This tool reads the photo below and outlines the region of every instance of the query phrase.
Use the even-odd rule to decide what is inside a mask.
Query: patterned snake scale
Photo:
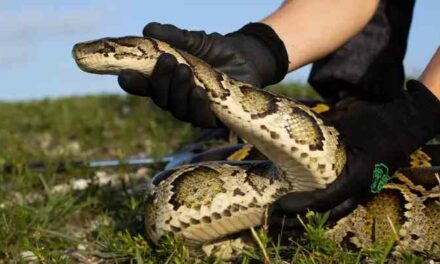
[[[147,233],[156,244],[164,235],[170,232],[181,238],[191,247],[202,249],[205,253],[227,258],[246,245],[243,238],[229,239],[231,235],[263,224],[268,205],[287,192],[306,191],[325,188],[337,178],[346,163],[345,149],[338,136],[338,132],[317,114],[302,104],[291,99],[254,88],[248,84],[236,81],[217,71],[201,60],[155,39],[135,37],[109,38],[76,44],[73,49],[73,56],[79,67],[86,72],[101,74],[117,74],[124,69],[134,69],[149,77],[159,56],[165,52],[174,55],[179,63],[187,64],[193,70],[195,83],[206,91],[213,111],[220,120],[236,134],[251,144],[270,160],[265,162],[211,162],[188,165],[159,174],[148,199],[145,217]],[[414,184],[402,174],[398,174],[395,183],[388,184],[383,193],[375,197],[369,204],[359,206],[353,213],[339,221],[328,233],[329,237],[338,242],[346,240],[360,248],[367,248],[375,241],[384,239],[390,235],[390,220],[401,227],[399,231],[401,238],[395,247],[396,254],[405,250],[422,251],[433,248],[438,255],[438,249],[440,230],[435,223],[440,217],[434,202],[440,195],[439,186],[427,190],[422,186]]]

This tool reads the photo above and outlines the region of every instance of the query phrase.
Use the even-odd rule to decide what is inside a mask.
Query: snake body
[[[215,247],[218,241],[230,235],[263,224],[267,207],[280,196],[288,192],[309,191],[326,187],[336,179],[341,172],[346,162],[345,148],[340,140],[337,130],[323,120],[319,115],[300,103],[288,98],[255,88],[248,84],[234,80],[222,73],[215,71],[210,65],[187,53],[174,48],[166,43],[154,39],[135,37],[124,37],[120,38],[108,38],[76,44],[73,50],[73,55],[79,67],[84,71],[101,74],[116,74],[125,69],[134,69],[150,77],[159,56],[165,52],[175,56],[178,62],[188,65],[193,70],[195,83],[206,91],[212,110],[221,121],[236,134],[254,146],[270,160],[263,162],[214,162],[189,165],[166,171],[157,176],[153,189],[148,198],[146,213],[146,227],[148,235],[154,242],[158,242],[165,234],[171,232],[185,240],[188,245]],[[330,235],[336,240],[345,238],[344,231],[354,233],[350,228],[350,218],[359,213],[359,208],[353,214],[341,220]],[[430,194],[426,189],[424,195]]]

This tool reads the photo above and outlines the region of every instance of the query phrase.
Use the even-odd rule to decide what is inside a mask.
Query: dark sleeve
[[[362,31],[333,53],[313,64],[309,79],[309,83],[326,99],[330,101],[338,101],[338,94],[343,90],[353,95],[378,101],[388,101],[396,97],[403,86],[405,76],[403,62],[406,51],[409,32],[415,0],[381,0],[375,14]]]

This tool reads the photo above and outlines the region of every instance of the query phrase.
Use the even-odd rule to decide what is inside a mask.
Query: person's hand
[[[217,70],[226,74],[231,78],[251,84],[257,87],[263,87],[281,81],[287,72],[288,66],[288,59],[286,50],[282,41],[270,27],[261,23],[251,23],[237,31],[224,35],[217,33],[208,34],[203,31],[189,31],[180,29],[172,25],[164,25],[156,23],[150,23],[143,29],[143,36],[160,40],[200,58],[211,65]],[[172,55],[164,53],[160,56],[150,78],[148,78],[137,72],[130,70],[122,71],[118,78],[120,86],[127,92],[131,94],[150,97],[160,107],[171,112],[177,119],[191,123],[196,126],[207,128],[218,127],[218,122],[210,109],[208,98],[203,89],[195,85],[191,69],[186,65],[178,63]]]
[[[309,210],[320,212],[330,212],[330,219],[336,220],[352,211],[361,201],[376,193],[380,192],[381,188],[390,178],[396,170],[408,163],[409,155],[423,144],[440,133],[440,102],[424,85],[417,81],[408,81],[408,92],[404,92],[397,98],[389,103],[373,105],[367,104],[359,104],[333,121],[336,128],[341,133],[341,138],[346,147],[347,155],[347,162],[341,175],[325,189],[308,192],[295,192],[286,194],[274,203],[271,209],[270,223],[274,226],[296,227],[300,225],[296,215],[302,215]]]

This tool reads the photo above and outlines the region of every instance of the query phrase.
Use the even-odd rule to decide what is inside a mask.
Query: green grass
[[[123,96],[89,96],[18,103],[0,103],[0,165],[12,164],[12,171],[1,171],[0,179],[0,263],[37,261],[44,263],[195,263],[181,242],[170,237],[159,247],[152,246],[144,236],[144,228],[142,216],[147,183],[151,175],[162,168],[143,169],[124,167],[104,170],[81,169],[69,167],[63,172],[59,172],[49,165],[63,161],[132,157],[148,155],[157,156],[172,153],[190,141],[198,131],[189,126],[177,121],[142,98]],[[267,236],[265,229],[255,230],[261,246],[244,254],[238,262],[243,263],[267,262],[276,263],[356,263],[369,257],[381,263],[389,256],[385,246],[373,252],[350,252],[324,238],[325,216],[311,215],[305,220],[307,234],[292,247],[283,247]],[[294,97],[318,97],[310,89],[295,85],[270,88]],[[55,191],[79,178],[91,181],[88,189]],[[49,166],[43,171],[27,171],[23,164],[34,161],[45,161]],[[98,177],[112,177],[117,184],[99,184],[92,180]],[[407,256],[408,263],[419,263],[423,259],[413,256]],[[210,259],[203,262],[213,263],[217,260]]]

